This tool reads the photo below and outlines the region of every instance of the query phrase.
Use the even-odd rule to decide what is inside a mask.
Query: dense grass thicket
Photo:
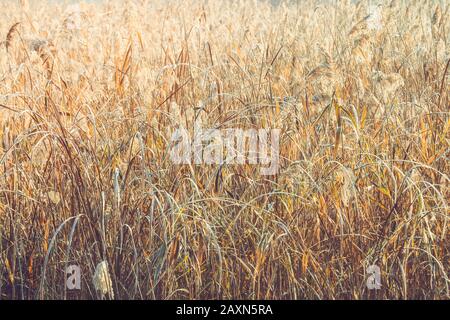
[[[450,56],[450,5],[427,0],[382,2],[377,20],[366,1],[303,1],[275,6],[262,1],[163,1],[127,0],[65,5],[60,2],[30,1],[0,1],[0,44],[0,299],[230,299],[449,299],[449,230]],[[195,120],[201,118],[204,128],[280,128],[280,166],[277,175],[262,176],[258,165],[175,165],[169,156],[172,131],[182,126],[191,131]],[[81,267],[82,290],[67,290],[65,269],[71,264]],[[382,289],[369,291],[366,285],[369,265],[380,266]]]

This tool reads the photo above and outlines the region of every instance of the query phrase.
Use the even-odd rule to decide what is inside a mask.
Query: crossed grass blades
[[[275,6],[261,1],[103,1],[72,6],[42,1],[1,2],[0,97],[0,299],[197,299],[201,298],[270,299],[386,299],[449,299],[449,58],[449,3],[433,1],[389,1],[382,3],[382,28],[368,28],[368,1],[303,1]],[[199,116],[205,128],[281,128],[280,167],[276,176],[260,176],[258,166],[175,165],[169,160],[170,134],[181,125],[190,129]],[[65,285],[65,268],[74,263],[82,269],[82,290],[69,292]],[[365,269],[373,263],[381,268],[382,289],[367,290]]]

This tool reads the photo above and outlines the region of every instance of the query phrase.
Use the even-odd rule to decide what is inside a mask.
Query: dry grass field
[[[25,0],[0,2],[0,256],[0,299],[442,299],[450,299],[449,175],[450,111],[450,3],[427,0],[383,2],[377,19],[365,1],[302,1],[277,5],[259,1],[160,1],[132,0],[74,4]],[[196,118],[207,128],[280,128],[279,170],[273,175],[261,175],[259,165],[174,164],[169,155],[172,131],[182,126],[190,131]],[[81,271],[81,290],[69,290],[66,285],[66,267],[77,264]],[[366,284],[370,265],[380,267],[381,289],[371,291]]]

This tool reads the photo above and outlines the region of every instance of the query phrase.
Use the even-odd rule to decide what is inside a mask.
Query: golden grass
[[[42,1],[16,3],[1,2],[0,34],[3,40],[0,53],[0,299],[100,298],[92,280],[97,264],[107,261],[116,299],[234,298],[263,299],[320,299],[449,298],[449,106],[449,6],[426,0],[384,2],[381,30],[367,28],[367,2],[338,1],[337,7],[322,1],[276,6],[254,1],[155,1],[135,0],[80,5],[80,10]],[[181,123],[190,128],[195,117],[202,117],[204,125],[211,128],[281,128],[280,170],[276,176],[260,176],[258,166],[174,165],[168,157],[170,132]],[[82,267],[82,291],[65,290],[65,268],[72,263]],[[374,264],[381,268],[382,290],[367,290],[365,268]]]

